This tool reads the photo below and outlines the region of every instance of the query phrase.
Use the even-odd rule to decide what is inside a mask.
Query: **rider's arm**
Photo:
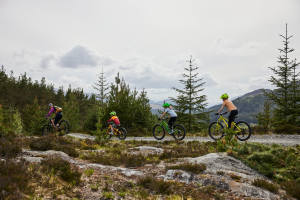
[[[54,108],[52,107],[46,117],[49,117],[52,112],[54,112]]]
[[[162,118],[166,113],[165,111],[161,116],[160,118]]]
[[[224,103],[223,103],[221,108],[220,109],[217,113],[220,113],[224,107]]]

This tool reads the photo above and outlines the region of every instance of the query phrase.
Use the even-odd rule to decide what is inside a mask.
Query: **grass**
[[[280,187],[275,184],[269,182],[263,179],[255,179],[252,184],[255,186],[259,187],[274,193],[278,193],[279,188]]]
[[[187,162],[187,161],[181,164],[169,166],[166,167],[167,170],[172,169],[181,170],[189,172],[196,174],[200,174],[201,173],[205,170],[206,170],[206,165],[202,163],[193,162],[195,163]]]

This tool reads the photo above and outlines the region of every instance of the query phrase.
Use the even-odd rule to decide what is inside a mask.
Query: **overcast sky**
[[[200,95],[206,94],[209,106],[219,103],[221,94],[226,92],[232,98],[260,88],[273,88],[268,80],[273,73],[268,67],[277,67],[278,48],[283,48],[283,40],[278,34],[285,34],[285,24],[288,23],[288,35],[294,35],[290,40],[290,46],[296,50],[291,55],[292,59],[297,58],[300,62],[300,0],[294,0],[204,0],[91,0],[87,1],[67,0],[53,0],[49,1],[33,0],[0,0],[0,65],[4,65],[7,72],[13,70],[16,77],[25,72],[34,80],[40,80],[45,77],[47,83],[53,83],[56,88],[63,85],[66,90],[71,83],[72,88],[81,87],[86,92],[96,92],[91,85],[98,80],[102,67],[106,75],[108,82],[112,82],[118,71],[132,89],[141,89],[145,88],[151,100],[158,101],[179,95],[171,87],[183,88],[179,81],[185,71],[183,67],[188,67],[186,60],[193,56],[195,67],[200,67],[196,71],[203,80],[205,89]]]

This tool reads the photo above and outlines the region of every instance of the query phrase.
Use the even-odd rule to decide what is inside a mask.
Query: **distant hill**
[[[238,116],[237,121],[242,120],[243,120],[249,123],[253,123],[257,124],[257,119],[250,114],[256,114],[262,110],[266,98],[264,94],[261,90],[262,89],[259,89],[252,92],[248,93],[247,93],[232,101],[236,107],[237,107],[239,112]],[[214,114],[220,109],[222,104],[220,103],[219,105],[213,106],[206,110],[213,111],[210,115],[211,120],[209,121],[215,121],[219,118]],[[270,92],[272,90],[266,89],[267,92]],[[224,112],[228,109],[224,108],[223,111]],[[226,118],[228,115],[227,113]]]

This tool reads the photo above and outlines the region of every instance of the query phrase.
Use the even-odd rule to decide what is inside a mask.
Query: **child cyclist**
[[[228,99],[230,97],[226,94],[228,93],[225,93],[219,98],[223,100],[223,102],[222,106],[218,112],[214,114],[217,115],[218,115],[220,111],[221,112],[224,107],[225,106],[228,110],[224,113],[227,113],[229,111],[230,113],[228,117],[229,121],[228,122],[228,128],[232,127],[231,126],[232,120],[233,122],[234,116],[236,116],[238,113],[238,111],[234,104]]]
[[[120,122],[117,116],[116,117],[116,113],[117,112],[113,111],[109,114],[111,115],[111,119],[110,119],[105,123],[111,122],[109,121],[113,121],[115,123],[111,125],[111,131],[108,133],[111,135],[113,135],[113,128],[117,128],[115,127],[120,125]]]
[[[54,112],[56,115],[54,122],[54,124],[56,128],[56,130],[60,131],[60,128],[58,123],[60,119],[61,119],[63,115],[62,112],[62,108],[61,108],[57,106],[53,106],[53,104],[51,103],[49,103],[50,110],[46,117],[44,118],[47,119],[50,115],[50,114]]]
[[[169,103],[164,103],[162,107],[164,107],[165,111],[159,118],[159,121],[167,112],[170,116],[168,117],[170,118],[168,124],[168,125],[170,129],[170,133],[168,134],[172,134],[174,133],[173,126],[173,125],[177,118],[177,115],[173,109],[170,105]]]

